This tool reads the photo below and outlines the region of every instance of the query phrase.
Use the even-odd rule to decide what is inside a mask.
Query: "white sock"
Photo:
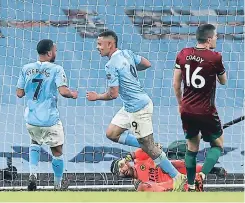
[[[194,184],[192,185],[188,184],[188,188],[196,190],[195,189],[195,185]]]
[[[181,173],[178,173],[173,179],[175,180],[179,178],[181,175]]]
[[[206,175],[202,172],[198,173],[201,175],[203,180],[204,180]]]

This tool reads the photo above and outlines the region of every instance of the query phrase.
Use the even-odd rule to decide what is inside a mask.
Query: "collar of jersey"
[[[114,52],[111,56],[112,57],[120,52],[121,50],[118,49],[118,50]]]
[[[206,48],[202,48],[194,47],[195,49],[200,50],[206,50]]]
[[[41,65],[41,64],[46,63],[50,63],[47,61],[43,62],[37,61],[37,63]]]

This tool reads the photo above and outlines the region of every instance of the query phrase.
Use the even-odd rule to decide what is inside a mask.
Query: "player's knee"
[[[211,142],[210,145],[212,147],[221,147],[219,148],[223,149],[223,143],[219,142]]]
[[[189,145],[191,146],[187,145],[189,146],[187,147],[189,151],[196,152],[198,152],[199,148],[199,145]]]
[[[201,138],[201,134],[200,133],[198,134],[197,135],[192,137],[188,139],[187,140],[187,147],[189,151],[196,152],[200,149],[199,148]]]
[[[51,149],[53,156],[57,157],[62,155],[63,154],[62,145],[55,147],[51,147]]]
[[[188,139],[187,144],[187,146],[188,150],[194,152],[198,152],[199,148],[199,142],[190,142]]]
[[[220,137],[211,142],[210,141],[210,146],[213,147],[221,147],[219,148],[223,149],[223,141],[224,143],[223,135],[220,136]]]
[[[113,132],[113,129],[108,128],[106,131],[106,137],[112,141],[117,142],[118,142],[119,136],[118,137],[117,132],[116,134],[114,130]]]
[[[52,153],[54,157],[58,157],[62,155],[63,153],[59,151],[53,151]]]

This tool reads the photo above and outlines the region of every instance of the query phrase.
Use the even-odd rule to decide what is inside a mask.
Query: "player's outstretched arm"
[[[140,63],[136,65],[136,66],[137,71],[142,71],[147,69],[152,66],[151,65],[150,61],[143,57],[141,57],[141,59]]]
[[[70,98],[77,99],[78,95],[78,92],[74,90],[70,90],[67,86],[60,86],[58,89],[60,94],[64,97],[66,98]]]
[[[56,85],[58,88],[59,92],[62,96],[66,98],[70,98],[77,99],[78,95],[78,91],[69,89],[68,86],[67,78],[64,70],[63,67],[59,66],[57,66],[57,72],[55,77],[55,81]]]
[[[86,93],[86,97],[89,101],[104,100],[104,101],[116,99],[118,97],[119,93],[119,87],[117,86],[113,87],[109,87],[108,91],[102,94],[97,93],[93,91],[89,92]]]

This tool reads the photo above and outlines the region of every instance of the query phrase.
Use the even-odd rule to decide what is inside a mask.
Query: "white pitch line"
[[[75,202],[27,202],[30,203],[113,203],[111,202],[103,202],[105,201],[99,202],[79,202],[73,201]],[[201,201],[193,202],[194,201],[190,202],[177,202],[167,201],[163,201],[161,202],[163,203],[213,203],[209,201],[210,202],[199,202]],[[138,202],[113,202],[116,203],[140,203]],[[142,202],[141,200],[141,203],[162,203],[160,202],[159,201],[157,202]],[[23,202],[8,202],[9,203],[25,203]],[[229,203],[240,203],[238,202],[226,202]],[[3,203],[3,202],[1,202],[0,200],[0,203]],[[215,203],[216,203],[218,202],[213,202]],[[5,201],[4,203],[5,203],[6,203]]]
[[[69,185],[68,190],[71,189],[71,190],[74,189],[91,189],[92,191],[96,189],[132,189],[135,187],[132,185],[121,185],[117,186],[113,185],[98,185],[90,186],[92,185],[88,185],[86,186],[70,186]],[[204,188],[245,188],[245,184],[204,184]],[[15,187],[0,187],[0,191],[9,190],[17,191],[20,190],[27,190],[27,187],[25,186],[17,186]],[[53,190],[53,186],[38,186],[37,189],[41,191],[42,190]]]

